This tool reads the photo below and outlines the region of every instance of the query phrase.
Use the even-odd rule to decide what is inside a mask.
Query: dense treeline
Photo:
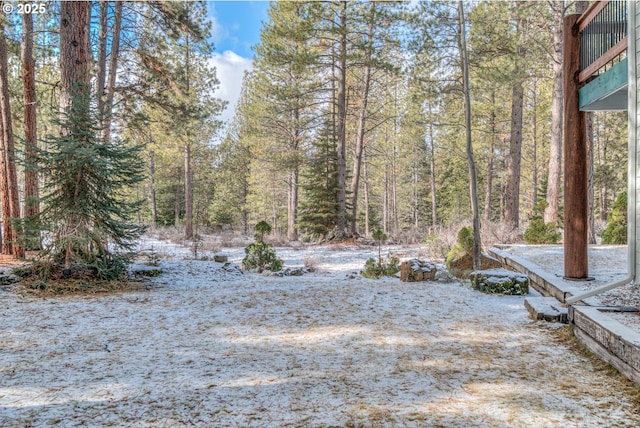
[[[393,239],[418,239],[441,226],[472,224],[465,134],[463,84],[457,3],[445,2],[275,2],[270,5],[268,22],[264,23],[252,71],[247,73],[234,119],[224,127],[217,119],[225,104],[212,96],[219,83],[210,62],[210,31],[205,2],[98,2],[86,3],[82,22],[86,43],[80,47],[86,57],[86,93],[95,118],[92,135],[137,152],[130,165],[144,163],[142,180],[131,180],[115,199],[142,203],[132,219],[139,224],[179,225],[190,240],[204,227],[230,227],[246,232],[263,219],[286,239],[340,238],[355,234],[369,236],[378,228]],[[561,0],[529,2],[485,1],[466,5],[465,28],[470,80],[471,136],[475,157],[480,214],[485,224],[503,224],[507,230],[521,233],[532,215],[541,213],[552,226],[562,219],[561,154],[561,24],[565,6]],[[35,167],[43,153],[60,142],[51,136],[75,125],[61,121],[61,111],[73,104],[61,45],[67,23],[63,9],[80,7],[83,2],[49,3],[45,14],[3,16],[0,46],[0,87],[3,132],[2,189],[4,252],[21,255],[20,233],[36,248],[42,231],[10,219],[35,217],[52,202],[46,187],[56,186],[54,174]],[[617,195],[625,188],[626,114],[610,112],[592,115],[592,220],[605,220]]]
[[[212,139],[221,124],[215,119],[225,104],[212,96],[219,82],[210,61],[210,26],[204,2],[74,2],[44,2],[31,14],[2,14],[0,30],[0,79],[3,155],[0,163],[2,174],[3,253],[21,257],[26,249],[42,249],[41,254],[50,261],[61,263],[67,272],[77,264],[89,267],[102,278],[118,278],[128,257],[126,251],[143,230],[140,225],[153,222],[181,222],[186,239],[193,237],[195,224],[204,222],[201,206],[208,203],[213,185],[202,177],[209,177],[213,158]]]
[[[275,3],[270,6],[270,22],[263,28],[254,70],[245,77],[244,91],[229,134],[218,150],[217,184],[211,220],[218,224],[229,224],[246,229],[246,224],[266,219],[291,240],[299,235],[339,237],[355,233],[368,236],[378,227],[394,238],[422,237],[429,228],[472,222],[466,157],[462,77],[458,40],[457,4],[449,2],[422,2],[414,7],[399,3],[359,2],[335,3]],[[483,221],[503,224],[505,229],[521,234],[533,214],[543,214],[547,223],[562,225],[561,129],[562,113],[561,63],[563,1],[513,2],[487,2],[476,3],[466,16],[472,117],[471,132],[477,167],[479,202]],[[625,188],[624,164],[626,127],[624,113],[593,114],[593,218],[605,219],[615,196]]]

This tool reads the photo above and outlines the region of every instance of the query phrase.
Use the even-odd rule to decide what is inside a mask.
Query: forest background
[[[121,200],[142,202],[132,219],[139,225],[176,225],[186,240],[206,231],[232,229],[250,235],[256,222],[265,221],[272,225],[274,238],[309,242],[358,235],[369,237],[378,228],[395,241],[412,242],[436,239],[443,231],[471,224],[470,182],[465,145],[464,96],[457,3],[451,2],[272,2],[255,51],[254,67],[246,73],[233,120],[224,124],[219,118],[225,103],[213,95],[219,84],[210,60],[214,47],[210,43],[211,27],[204,2],[99,2],[90,3],[86,27],[90,65],[91,105],[102,114],[97,132],[103,137],[135,148],[144,164],[144,178],[129,185]],[[471,108],[471,134],[476,165],[482,231],[493,242],[518,240],[533,218],[540,217],[554,230],[562,225],[562,19],[564,14],[584,9],[587,2],[541,1],[482,1],[465,3]],[[64,25],[59,2],[44,2],[40,12],[3,14],[0,38],[0,84],[3,88],[3,222],[6,253],[12,253],[12,219],[29,216],[43,208],[43,180],[28,159],[34,148],[46,152],[58,127],[65,94],[59,41]],[[590,242],[595,242],[618,195],[626,188],[627,112],[602,112],[589,115]],[[19,199],[19,210],[4,203]]]

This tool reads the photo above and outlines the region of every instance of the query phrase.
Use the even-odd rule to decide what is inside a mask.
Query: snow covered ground
[[[613,282],[622,280],[627,276],[628,268],[628,251],[626,245],[610,246],[590,246],[588,250],[589,275],[594,280],[579,282],[571,282],[571,285],[586,291]],[[552,273],[561,278],[564,272],[564,251],[562,246],[550,246],[512,245],[502,249],[508,252],[532,262],[548,273]],[[629,283],[585,300],[592,306],[609,306],[640,307],[640,286],[636,283]],[[635,330],[640,332],[640,312],[608,312],[608,316]]]
[[[149,238],[140,246],[158,251],[164,272],[149,291],[90,297],[38,298],[0,290],[0,427],[90,426],[165,427],[395,426],[424,427],[558,427],[639,426],[640,416],[630,397],[621,392],[618,379],[594,370],[593,363],[559,343],[552,331],[560,326],[530,321],[521,296],[488,296],[457,282],[443,279],[427,283],[402,283],[398,279],[368,280],[354,275],[377,250],[371,247],[337,246],[276,249],[289,268],[312,264],[318,269],[301,277],[270,277],[244,273],[209,260],[193,260],[189,249]],[[407,258],[420,254],[420,247],[386,247],[385,252],[393,251]],[[242,249],[222,249],[237,264],[243,257]]]

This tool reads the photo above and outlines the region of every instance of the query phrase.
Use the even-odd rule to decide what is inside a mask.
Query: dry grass
[[[623,392],[631,401],[636,412],[640,413],[640,386],[636,385],[619,372],[616,368],[600,358],[592,352],[582,343],[574,335],[572,327],[567,326],[556,330],[551,333],[551,337],[559,343],[565,346],[577,354],[581,355],[587,359],[589,364],[593,366],[593,371],[598,373],[616,382],[619,386],[619,391]],[[574,388],[576,385],[575,379],[569,379],[567,387]]]
[[[116,280],[104,280],[96,278],[95,273],[90,270],[76,266],[69,276],[64,275],[62,265],[40,261],[15,267],[12,271],[19,279],[19,283],[15,286],[16,290],[22,294],[34,295],[44,297],[59,296],[108,294],[143,290],[149,288],[149,283],[134,279],[124,278]]]
[[[32,295],[42,297],[54,297],[91,295],[110,294],[114,294],[126,292],[141,291],[149,288],[149,282],[134,280],[114,280],[108,281],[92,279],[56,279],[47,281],[35,278],[28,278],[20,281],[16,289],[20,293],[24,295]]]
[[[308,256],[304,258],[304,267],[308,269],[309,269],[310,272],[316,272],[318,269],[318,265],[323,263],[323,262],[322,258],[318,256],[312,255],[313,256]]]

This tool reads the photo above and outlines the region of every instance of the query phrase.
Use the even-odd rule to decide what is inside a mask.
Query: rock
[[[131,267],[131,273],[136,276],[149,277],[157,277],[161,275],[162,269],[158,267],[150,266],[135,265]]]
[[[277,273],[281,274],[278,276],[301,276],[305,273],[303,269],[299,268],[285,268],[285,269]]]
[[[226,255],[214,255],[213,260],[215,261],[213,262],[223,263],[227,263],[228,261],[228,256]]]
[[[465,254],[464,256],[451,260],[448,265],[449,272],[459,278],[467,278],[473,270],[473,256],[470,254]],[[502,267],[500,261],[486,254],[481,254],[481,270],[500,268]]]
[[[407,261],[402,262],[400,272],[400,280],[404,282],[409,282],[430,281],[435,279],[436,271],[436,267],[434,264],[416,259],[412,259]]]
[[[5,273],[0,273],[0,285],[10,285],[18,282],[19,281],[17,277],[13,275]]]
[[[528,294],[528,277],[523,274],[506,270],[499,267],[499,269],[494,269],[474,271],[469,275],[471,282],[472,288],[490,294],[523,295]]]
[[[228,262],[227,262],[220,268],[223,270],[227,272],[239,275],[243,275],[244,273],[240,268],[240,267],[232,263]]]

